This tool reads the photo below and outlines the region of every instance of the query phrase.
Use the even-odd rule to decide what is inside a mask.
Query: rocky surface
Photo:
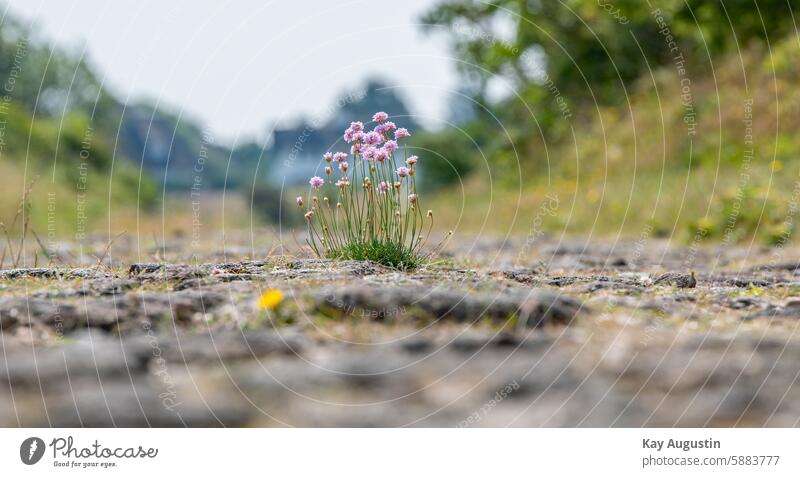
[[[653,240],[629,244],[530,242],[523,239],[453,243],[437,261],[413,272],[400,272],[371,262],[340,262],[278,255],[254,257],[241,253],[210,254],[189,266],[179,243],[159,249],[176,251],[150,260],[119,256],[95,266],[19,268],[0,272],[0,426],[796,426],[800,420],[800,336],[800,250],[779,248],[677,247]],[[282,302],[272,310],[258,308],[259,295],[272,288],[283,292]]]

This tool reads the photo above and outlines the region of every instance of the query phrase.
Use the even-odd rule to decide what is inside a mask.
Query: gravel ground
[[[368,262],[340,262],[285,256],[247,257],[246,248],[203,256],[196,266],[182,262],[179,242],[150,263],[116,254],[101,266],[61,260],[55,268],[19,268],[0,272],[0,426],[763,426],[796,426],[800,417],[800,391],[795,384],[800,374],[800,277],[800,250],[750,247],[677,247],[655,240],[610,244],[518,239],[452,242],[437,262],[412,272],[401,272]],[[284,300],[274,311],[258,309],[258,297],[267,289],[281,289]]]

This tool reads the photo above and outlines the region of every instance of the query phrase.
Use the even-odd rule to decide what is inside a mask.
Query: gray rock
[[[86,268],[75,269],[53,268],[17,268],[19,269],[0,270],[0,279],[13,280],[27,278],[54,279],[100,278],[109,278],[114,275],[102,272],[96,269]]]
[[[269,330],[247,331],[236,329],[222,329],[209,332],[182,335],[175,339],[171,339],[163,343],[164,349],[163,354],[164,358],[170,361],[185,362],[214,362],[251,359],[273,354],[280,354],[293,355],[302,353],[307,346],[306,340],[298,333],[288,330]]]
[[[529,326],[540,326],[548,322],[568,324],[580,313],[588,310],[578,301],[564,295],[555,294],[542,290],[515,290],[494,294],[478,294],[454,289],[440,288],[373,286],[354,287],[330,287],[314,294],[317,309],[327,312],[350,314],[354,312],[379,320],[392,319],[414,318],[418,311],[433,319],[450,319],[461,322],[475,322],[482,319],[501,321],[517,316]]]
[[[676,272],[668,272],[659,276],[653,280],[653,285],[673,285],[679,288],[694,288],[698,284],[693,271],[688,274]]]
[[[52,346],[33,345],[6,351],[7,360],[0,362],[0,375],[6,377],[12,387],[53,387],[68,386],[68,381],[85,376],[91,376],[112,379],[124,378],[132,374],[140,374],[146,372],[148,362],[152,356],[151,349],[144,340],[123,340],[117,337],[112,337],[100,332],[74,334],[70,340],[60,345]]]

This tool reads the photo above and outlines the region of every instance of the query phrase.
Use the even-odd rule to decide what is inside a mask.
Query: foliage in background
[[[800,50],[794,24],[800,4],[778,0],[739,2],[664,0],[651,2],[631,1],[566,0],[557,2],[504,0],[492,2],[442,1],[425,16],[426,31],[448,35],[459,62],[463,85],[479,105],[468,128],[483,129],[487,144],[461,156],[472,176],[465,179],[469,197],[482,197],[477,208],[473,199],[468,215],[446,190],[435,203],[441,214],[458,220],[461,227],[480,229],[489,223],[521,233],[560,232],[665,236],[731,242],[749,240],[753,235],[768,243],[785,243],[792,235],[800,162],[800,141],[795,133],[800,125],[797,85]],[[511,92],[498,97],[491,92],[498,82],[510,85]],[[559,203],[557,212],[539,213],[542,204]],[[444,144],[452,130],[440,133]],[[490,168],[479,167],[489,158]]]
[[[651,68],[672,64],[678,52],[665,39],[666,32],[672,34],[689,66],[708,64],[710,60],[750,44],[753,40],[770,38],[774,41],[794,31],[793,16],[800,12],[800,4],[783,0],[761,0],[757,3],[744,1],[730,2],[699,0],[662,0],[651,2],[636,0],[599,1],[595,0],[497,0],[490,2],[474,0],[445,0],[429,11],[422,19],[428,32],[446,32],[460,61],[459,67],[478,98],[485,100],[489,81],[496,75],[505,77],[526,96],[542,89],[548,80],[552,80],[564,95],[609,103],[624,101],[623,87],[630,86]],[[665,25],[656,20],[659,16],[664,18]]]
[[[44,235],[75,236],[110,220],[109,211],[114,210],[140,208],[145,211],[153,209],[158,197],[155,183],[141,174],[133,162],[119,159],[114,152],[116,128],[112,121],[120,106],[101,86],[99,81],[85,64],[64,51],[50,49],[11,17],[5,16],[0,24],[0,79],[3,95],[0,99],[0,148],[2,187],[0,194],[0,218],[7,220],[15,216],[19,201],[32,180],[38,179],[34,188],[26,197],[31,216],[25,219],[33,229]],[[22,235],[22,229],[12,229],[8,233]]]
[[[800,73],[800,41],[791,36],[771,45],[771,56],[766,45],[755,43],[738,55],[734,53],[715,59],[715,73],[694,78],[692,85],[697,119],[696,134],[690,136],[685,119],[686,110],[679,100],[682,86],[669,66],[654,71],[653,77],[644,78],[631,90],[630,104],[602,106],[585,122],[575,124],[575,138],[547,143],[548,159],[541,149],[521,158],[526,181],[515,187],[498,187],[498,180],[479,168],[465,181],[470,200],[470,213],[464,213],[461,202],[445,191],[432,202],[442,220],[459,220],[459,227],[478,231],[489,222],[497,229],[537,235],[546,232],[574,234],[593,232],[596,236],[673,237],[692,243],[700,235],[704,241],[725,243],[746,242],[754,237],[763,243],[784,245],[793,239],[800,207],[800,137],[795,133],[800,127],[800,91],[795,86]],[[557,198],[558,210],[541,212],[544,205],[552,202]],[[497,154],[514,155],[503,148]]]
[[[686,78],[697,81],[712,74],[713,63],[726,55],[735,55],[768,37],[774,42],[795,31],[794,18],[800,10],[800,3],[781,0],[768,0],[757,2],[726,2],[698,0],[661,0],[657,2],[634,0],[568,0],[549,2],[538,0],[501,0],[490,2],[474,0],[444,0],[424,15],[425,32],[447,35],[456,56],[463,89],[480,107],[473,108],[478,123],[496,138],[481,151],[481,155],[497,157],[505,163],[520,157],[533,171],[546,166],[548,144],[573,141],[573,130],[598,119],[598,108],[625,105],[642,81],[649,82],[651,71],[663,70],[660,75],[682,68]],[[500,99],[491,96],[492,86],[504,85]],[[469,160],[477,163],[483,159],[473,152]],[[669,97],[668,102],[682,101]]]

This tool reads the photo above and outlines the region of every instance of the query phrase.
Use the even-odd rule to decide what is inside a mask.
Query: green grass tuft
[[[388,266],[402,270],[409,270],[414,269],[420,266],[420,261],[419,257],[397,243],[385,241],[373,240],[364,242],[355,242],[347,244],[340,248],[327,253],[327,258],[351,260],[370,260]]]

